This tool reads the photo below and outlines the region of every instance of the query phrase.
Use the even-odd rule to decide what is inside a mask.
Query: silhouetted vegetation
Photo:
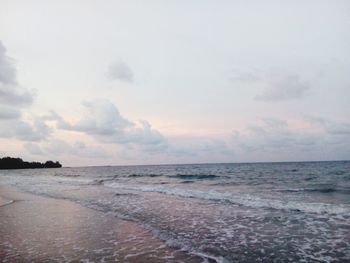
[[[45,163],[35,162],[28,162],[24,161],[20,158],[19,158],[3,157],[5,158],[0,158],[0,169],[25,169],[44,168],[59,168],[63,166],[57,161],[56,162],[50,161],[46,161]]]

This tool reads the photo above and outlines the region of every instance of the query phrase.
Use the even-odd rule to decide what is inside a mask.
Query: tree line
[[[28,162],[24,161],[20,158],[4,157],[5,158],[0,158],[0,169],[25,169],[44,168],[59,168],[63,166],[58,162],[59,161],[54,162],[50,160],[45,162],[46,163],[34,162]]]

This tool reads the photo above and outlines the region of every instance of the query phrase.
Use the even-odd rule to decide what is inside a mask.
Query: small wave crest
[[[57,173],[57,171],[54,175],[54,176],[63,177],[79,177],[82,175],[78,174],[73,174],[61,173]]]
[[[215,179],[223,177],[221,176],[220,176],[212,174],[175,174],[177,175],[173,175],[167,176],[171,178],[176,178],[184,180],[194,180],[199,179],[197,180],[208,179]],[[227,178],[226,176],[225,178]]]

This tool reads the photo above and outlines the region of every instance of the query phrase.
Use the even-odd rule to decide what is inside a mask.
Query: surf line
[[[0,204],[0,208],[3,207],[7,206],[8,205],[12,204],[17,200],[8,200],[10,201]]]

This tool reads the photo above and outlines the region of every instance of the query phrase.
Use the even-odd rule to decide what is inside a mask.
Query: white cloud
[[[0,40],[0,103],[9,105],[14,106],[26,106],[31,104],[33,100],[33,93],[28,90],[23,88],[18,85],[17,81],[16,70],[13,64],[12,59],[8,57],[6,53],[6,49]]]
[[[30,123],[22,119],[22,115],[23,107],[27,107],[31,105],[33,100],[33,93],[26,89],[20,87],[17,81],[16,70],[11,59],[7,56],[5,47],[0,40],[0,104],[1,102],[0,111],[0,137],[5,138],[14,138],[26,141],[37,141],[46,138],[51,132],[49,128],[43,120],[34,117],[32,122]]]
[[[14,66],[13,65],[13,60],[7,56],[6,52],[7,52],[5,47],[0,40],[0,82],[4,84],[16,84],[16,71]]]
[[[166,139],[160,132],[152,128],[150,124],[146,121],[141,121],[137,124],[123,117],[113,103],[108,100],[100,99],[92,101],[83,102],[83,106],[85,107],[86,113],[78,122],[71,124],[65,121],[62,117],[55,113],[51,113],[51,119],[57,120],[57,128],[77,131],[94,136],[99,142],[106,143],[126,144],[149,145],[144,149],[148,148],[164,146],[166,145]]]
[[[0,121],[0,137],[5,138],[14,138],[25,141],[39,141],[44,139],[48,137],[51,133],[51,129],[47,126],[45,122],[38,118],[39,119],[34,119],[33,123],[31,124],[27,122],[20,120],[14,119],[16,120],[4,120]]]
[[[87,101],[83,102],[83,106],[85,107],[87,114],[76,123],[73,127],[74,130],[85,132],[85,133],[94,135],[105,136],[121,135],[128,126],[132,126],[132,123],[123,117],[121,115],[116,107],[108,100],[99,99],[92,101]]]

